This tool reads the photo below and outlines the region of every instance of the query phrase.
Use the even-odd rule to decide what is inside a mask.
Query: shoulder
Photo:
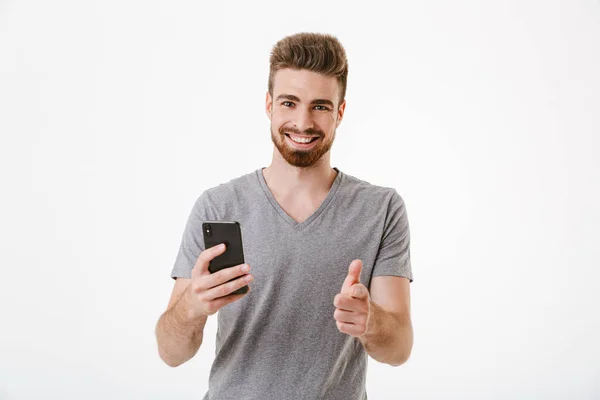
[[[216,219],[223,214],[227,210],[240,207],[241,203],[250,202],[261,190],[257,175],[257,170],[253,171],[231,179],[218,185],[204,189],[198,197],[195,203],[195,208],[207,210],[209,215]]]
[[[345,197],[368,204],[379,206],[395,206],[404,204],[404,200],[397,190],[393,187],[381,185],[373,184],[363,179],[345,173],[343,174],[344,184],[342,187],[342,192]]]

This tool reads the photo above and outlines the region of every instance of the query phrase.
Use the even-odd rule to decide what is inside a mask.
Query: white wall
[[[0,399],[201,399],[214,353],[215,317],[208,320],[205,343],[193,360],[174,370],[164,365],[157,355],[153,326],[166,306],[173,284],[169,276],[189,210],[202,190],[270,163],[272,150],[264,108],[270,46],[285,35],[303,30],[336,34],[347,49],[350,65],[346,114],[333,148],[332,165],[372,183],[395,187],[405,200],[411,225],[414,282],[411,286],[415,342],[411,360],[397,369],[370,360],[367,387],[370,399],[600,399],[599,225],[600,179],[600,4],[596,1],[419,2],[350,4],[336,2],[59,1],[0,1],[0,268]],[[236,159],[232,164],[219,161],[226,152]]]

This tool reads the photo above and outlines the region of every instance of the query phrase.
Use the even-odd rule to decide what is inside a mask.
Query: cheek
[[[336,123],[336,116],[333,114],[327,114],[318,119],[318,122],[322,129],[327,132],[331,132],[335,129]]]
[[[272,115],[271,120],[271,125],[273,132],[277,133],[282,125],[282,121],[281,118],[275,115]]]
[[[273,127],[277,126],[278,128],[283,125],[288,121],[290,120],[290,114],[288,113],[282,112],[282,110],[277,110],[271,114],[271,120]]]

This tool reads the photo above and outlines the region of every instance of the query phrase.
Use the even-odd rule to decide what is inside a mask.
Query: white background
[[[201,191],[270,163],[272,150],[264,107],[270,48],[283,36],[302,31],[335,33],[347,50],[350,67],[346,114],[332,151],[332,165],[371,183],[395,187],[405,200],[411,228],[414,281],[411,287],[415,345],[409,362],[396,368],[369,360],[367,388],[370,399],[600,399],[600,272],[600,189],[600,6],[597,1],[411,2],[394,3],[302,2],[98,1],[1,1],[0,6],[0,247],[0,399],[200,399],[205,392],[214,352],[215,316],[208,320],[203,347],[192,361],[172,370],[159,359],[153,329],[169,298],[173,283],[169,276],[189,211]]]

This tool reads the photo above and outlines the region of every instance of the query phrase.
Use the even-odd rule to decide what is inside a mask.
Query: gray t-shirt
[[[267,185],[260,169],[204,191],[195,202],[186,225],[171,276],[189,278],[198,256],[205,249],[201,225],[204,220],[227,220],[240,222],[246,263],[250,265],[254,280],[250,283],[251,291],[243,298],[220,309],[217,315],[216,355],[209,377],[209,389],[203,399],[268,400],[298,399],[367,400],[365,384],[368,355],[359,340],[338,331],[334,317],[334,297],[340,291],[352,260],[360,259],[364,262],[360,281],[369,289],[371,277],[383,275],[404,276],[412,282],[409,227],[404,201],[395,189],[377,186],[343,173],[336,167],[338,173],[326,198],[312,215],[299,224],[289,216],[277,202]]]

